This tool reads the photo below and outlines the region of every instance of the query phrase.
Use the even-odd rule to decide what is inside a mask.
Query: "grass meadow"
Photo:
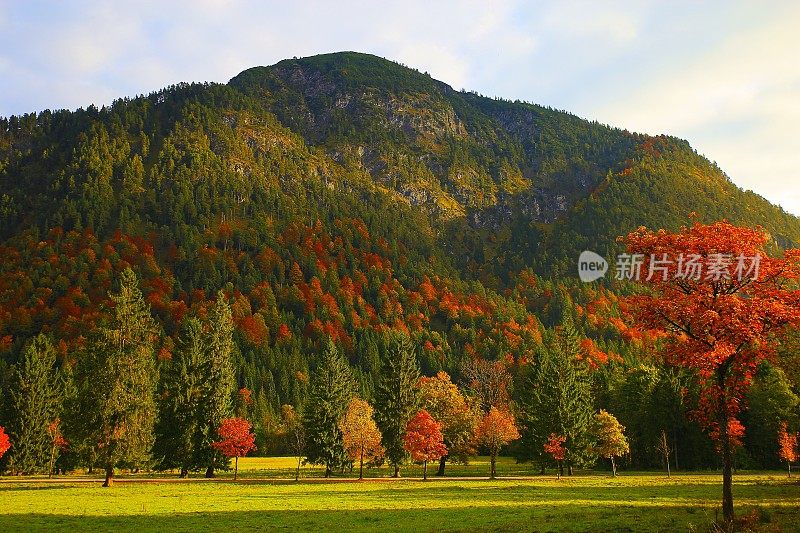
[[[582,473],[558,480],[552,474],[500,480],[447,478],[425,482],[407,476],[399,480],[375,477],[360,482],[348,476],[322,481],[316,468],[304,467],[300,483],[284,479],[296,463],[290,458],[248,458],[240,460],[240,481],[234,483],[229,473],[211,481],[198,478],[178,481],[175,476],[123,475],[113,488],[101,489],[99,480],[75,475],[51,479],[0,477],[0,531],[210,531],[233,530],[306,531],[321,530],[364,531],[709,531],[718,513],[722,480],[718,473],[680,473],[669,478],[660,473],[622,473],[616,479],[603,472]],[[735,478],[734,493],[739,516],[752,516],[756,531],[800,531],[800,483],[778,472],[768,473],[739,473]],[[485,459],[479,458],[468,466],[448,465],[450,476],[473,475],[471,469],[489,471]],[[499,474],[512,474],[522,467],[506,460],[500,463]],[[369,476],[384,476],[389,470],[370,470]],[[416,468],[405,469],[404,476],[414,475]]]

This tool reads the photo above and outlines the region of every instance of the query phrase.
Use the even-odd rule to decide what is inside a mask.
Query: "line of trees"
[[[234,348],[232,312],[223,291],[209,307],[182,320],[176,342],[166,358],[162,345],[164,337],[139,288],[137,277],[130,269],[123,271],[97,328],[88,331],[79,353],[58,363],[56,348],[46,334],[37,335],[26,347],[10,392],[12,417],[6,428],[0,428],[0,457],[8,452],[7,470],[20,474],[51,473],[80,466],[104,471],[106,487],[112,485],[116,469],[179,470],[181,477],[200,470],[212,478],[216,470],[229,468],[229,458],[238,458],[256,449],[246,408],[236,405],[237,380],[232,360]],[[433,376],[421,376],[416,346],[404,332],[387,332],[376,362],[380,369],[371,397],[358,387],[352,368],[339,345],[329,336],[311,373],[308,398],[301,406],[284,405],[281,411],[281,432],[286,449],[298,458],[296,478],[303,461],[324,466],[326,477],[357,465],[362,478],[365,466],[389,463],[396,478],[409,458],[422,464],[425,478],[429,461],[439,461],[437,475],[443,475],[447,461],[462,461],[482,450],[490,456],[490,477],[496,477],[496,456],[506,447],[521,461],[535,461],[544,469],[555,463],[559,476],[605,458],[616,476],[617,460],[631,452],[624,426],[608,410],[595,411],[596,401],[589,360],[582,356],[581,339],[568,317],[560,326],[547,330],[531,364],[526,365],[515,380],[505,362],[473,358],[462,366],[460,386],[442,371]],[[779,433],[779,452],[791,475],[791,463],[797,459],[797,438],[782,424]],[[666,431],[661,430],[658,452],[669,462],[672,446]]]

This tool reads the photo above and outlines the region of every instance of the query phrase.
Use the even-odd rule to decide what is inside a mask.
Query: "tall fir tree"
[[[94,417],[93,423],[87,426],[85,440],[95,445],[98,464],[105,469],[105,486],[112,486],[115,468],[138,468],[149,464],[154,438],[154,425],[156,417],[155,391],[157,378],[154,355],[158,329],[139,288],[136,275],[129,267],[121,273],[119,291],[109,295],[114,304],[107,323],[94,331],[85,356],[80,358],[76,377],[79,392],[87,396],[80,402],[86,413]]]
[[[162,382],[159,420],[156,427],[156,441],[153,453],[161,469],[179,468],[181,477],[186,477],[189,472],[208,466],[200,461],[203,457],[203,430],[205,426],[201,407],[208,397],[210,391],[206,372],[208,368],[208,351],[203,333],[203,325],[196,317],[183,320],[172,359],[163,364],[161,374]]]
[[[403,439],[407,423],[416,412],[418,402],[416,385],[420,375],[413,346],[408,336],[401,333],[395,333],[386,345],[387,349],[383,355],[381,375],[375,393],[375,418],[382,435],[382,443],[386,451],[385,455],[390,465],[394,467],[393,477],[399,477],[399,470],[406,457]]]
[[[235,389],[235,379],[232,361],[234,327],[231,309],[223,292],[219,291],[214,305],[209,314],[209,325],[206,342],[207,346],[207,381],[208,393],[202,407],[204,425],[202,442],[200,448],[199,456],[206,468],[206,477],[213,477],[215,469],[228,469],[229,459],[211,445],[218,439],[217,430],[223,421],[233,415],[233,397]]]
[[[17,369],[11,394],[11,421],[7,429],[14,444],[9,459],[9,471],[24,474],[47,473],[51,452],[51,438],[48,432],[48,426],[60,416],[62,406],[61,383],[56,367],[56,350],[46,335],[40,334],[32,340],[26,349],[20,367]]]
[[[524,375],[520,389],[521,422],[523,427],[522,438],[519,454],[521,459],[541,461],[543,468],[545,459],[544,446],[551,434],[566,438],[564,447],[567,451],[565,459],[571,473],[573,465],[589,461],[591,445],[588,431],[593,415],[593,398],[587,364],[580,359],[579,338],[571,320],[567,319],[560,327],[547,332],[536,362]]]
[[[353,395],[354,385],[351,370],[343,356],[333,341],[329,338],[322,358],[312,375],[310,392],[305,404],[303,419],[306,437],[306,460],[311,463],[324,465],[326,467],[325,476],[329,477],[334,469],[343,466],[348,459],[343,444],[343,435],[339,423]]]

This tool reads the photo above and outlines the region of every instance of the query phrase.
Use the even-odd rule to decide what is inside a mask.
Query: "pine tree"
[[[189,318],[183,321],[172,360],[165,363],[162,369],[162,381],[160,417],[157,426],[157,437],[154,453],[158,458],[160,469],[180,468],[182,478],[191,470],[196,470],[207,465],[199,461],[203,458],[203,434],[204,424],[202,407],[210,392],[206,375],[208,350],[205,343],[201,322],[195,318]]]
[[[354,385],[350,368],[331,338],[327,340],[327,345],[320,363],[312,375],[310,393],[305,405],[303,420],[306,437],[306,460],[311,463],[326,465],[325,477],[329,477],[333,469],[344,465],[347,459],[343,443],[343,436],[339,423],[353,394]]]
[[[520,392],[521,416],[523,431],[520,458],[539,460],[544,464],[544,445],[551,434],[565,437],[566,460],[571,473],[573,464],[587,462],[591,447],[588,431],[593,415],[593,398],[586,364],[578,358],[579,354],[578,336],[571,321],[567,320],[561,327],[546,334],[543,348],[539,350],[535,366],[526,373]]]
[[[148,465],[154,438],[153,430],[156,414],[154,394],[157,380],[154,356],[154,343],[158,335],[157,326],[142,295],[134,272],[129,268],[122,272],[119,291],[110,295],[114,305],[107,324],[96,329],[89,343],[87,354],[79,360],[78,372],[79,392],[87,396],[82,403],[86,413],[96,417],[90,425],[85,440],[95,444],[98,462],[104,468],[106,476],[104,486],[112,486],[115,468],[126,467],[134,468]]]
[[[375,395],[375,418],[382,435],[382,442],[386,451],[385,456],[394,468],[394,477],[399,477],[399,469],[406,456],[403,439],[407,423],[417,411],[417,394],[416,383],[420,376],[412,344],[408,336],[399,333],[390,338],[382,363],[382,371]]]
[[[216,301],[209,314],[209,331],[207,335],[207,380],[208,394],[202,407],[204,423],[201,457],[206,469],[206,477],[213,477],[215,468],[228,468],[229,460],[211,445],[218,439],[217,430],[223,421],[233,415],[233,406],[232,401],[235,390],[235,379],[232,362],[233,342],[233,323],[231,309],[222,290],[217,295]]]
[[[17,370],[11,394],[12,405],[11,422],[7,428],[14,445],[9,458],[9,471],[25,474],[43,473],[48,471],[51,448],[51,439],[48,433],[48,426],[60,416],[62,400],[60,392],[60,380],[55,366],[56,352],[48,337],[40,333],[26,348],[21,365]]]

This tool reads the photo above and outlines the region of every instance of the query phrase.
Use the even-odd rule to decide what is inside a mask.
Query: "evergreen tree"
[[[521,420],[524,428],[519,453],[521,459],[541,461],[544,467],[544,446],[551,434],[565,438],[566,460],[571,474],[572,466],[589,461],[591,445],[588,432],[593,415],[593,398],[586,364],[578,358],[579,354],[578,336],[571,321],[567,320],[561,327],[547,332],[536,362],[523,378],[520,392]]]
[[[303,420],[306,437],[306,460],[311,463],[326,465],[325,477],[329,477],[334,468],[342,467],[348,459],[343,444],[343,436],[339,423],[353,394],[354,385],[350,368],[331,338],[329,338],[321,361],[312,375],[310,392],[304,408]]]
[[[48,337],[41,333],[32,340],[25,351],[22,363],[16,373],[14,387],[11,391],[12,408],[11,421],[7,429],[14,444],[9,459],[9,469],[13,472],[28,474],[47,472],[51,453],[51,439],[48,433],[48,428],[60,415],[62,404],[60,389],[60,380],[55,368],[56,352]]]
[[[406,456],[403,439],[407,423],[417,411],[417,394],[416,383],[420,376],[412,344],[408,336],[398,333],[393,336],[387,344],[387,349],[383,356],[381,376],[375,394],[375,418],[382,435],[382,443],[386,451],[385,457],[394,468],[394,477],[399,477],[399,469]]]
[[[229,460],[219,451],[210,445],[218,439],[217,430],[225,419],[230,418],[233,413],[233,396],[235,389],[235,380],[232,361],[233,343],[233,323],[231,309],[222,290],[217,295],[216,301],[209,314],[209,330],[207,334],[207,384],[208,392],[202,408],[204,422],[202,443],[200,447],[200,457],[206,468],[206,477],[213,477],[215,468],[228,468]]]
[[[138,286],[136,275],[130,268],[122,271],[119,292],[109,295],[114,304],[107,324],[96,329],[89,343],[87,352],[78,365],[79,392],[86,395],[82,403],[85,413],[95,417],[84,439],[95,444],[98,462],[105,470],[105,486],[112,486],[115,467],[137,468],[148,464],[154,437],[153,431],[156,414],[154,394],[157,380],[154,356],[154,343],[159,332]]]
[[[208,352],[204,339],[201,322],[196,318],[187,318],[182,324],[173,358],[162,366],[162,384],[160,414],[156,432],[157,438],[154,452],[162,469],[180,468],[181,477],[185,477],[190,470],[196,470],[207,465],[199,461],[203,456],[203,434],[204,424],[202,407],[209,394],[207,375]]]

